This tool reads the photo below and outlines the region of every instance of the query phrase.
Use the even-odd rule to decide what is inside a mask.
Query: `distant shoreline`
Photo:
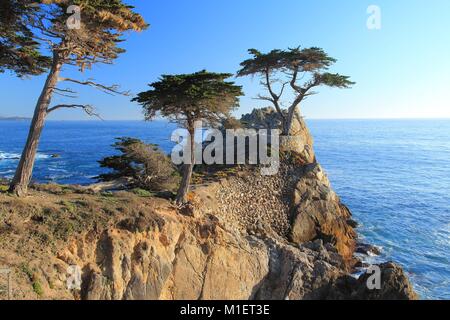
[[[0,121],[27,121],[31,120],[31,118],[23,117],[0,117]]]
[[[450,118],[309,118],[305,117],[305,120],[310,121],[446,121],[450,120]],[[97,119],[49,119],[46,121],[55,122],[145,122],[145,119],[105,119],[101,120]],[[31,121],[33,118],[23,117],[0,117],[0,121]],[[164,119],[158,119],[151,122],[171,122]]]

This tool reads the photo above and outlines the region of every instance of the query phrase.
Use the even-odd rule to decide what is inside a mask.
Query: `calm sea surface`
[[[382,248],[382,256],[373,259],[395,261],[404,266],[422,299],[450,299],[450,120],[312,120],[308,122],[315,139],[315,149],[319,161],[327,172],[335,190],[349,207],[361,225],[359,232],[362,238]],[[137,121],[103,122],[92,121],[82,122],[69,122],[49,121],[44,131],[34,172],[34,179],[41,182],[49,182],[85,184],[93,182],[92,178],[102,172],[96,161],[115,152],[110,146],[116,137],[128,136],[140,138],[148,142],[157,143],[167,152],[171,150],[170,134],[174,126],[165,122],[146,123]],[[0,121],[0,177],[12,177],[26,137],[29,123],[25,121]],[[54,153],[60,156],[53,158]]]

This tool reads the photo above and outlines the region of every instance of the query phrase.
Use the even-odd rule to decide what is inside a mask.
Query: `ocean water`
[[[366,242],[382,247],[382,255],[372,259],[382,261],[390,260],[400,263],[409,275],[422,299],[450,299],[450,120],[309,120],[308,124],[315,139],[315,149],[318,160],[327,172],[335,190],[352,211],[356,220],[360,223],[359,234]],[[140,138],[147,142],[159,144],[163,150],[169,152],[173,145],[169,135],[176,126],[165,122],[144,123],[139,121],[121,122],[107,121],[66,122],[48,121],[44,131],[34,172],[34,179],[41,182],[88,184],[93,182],[92,178],[103,172],[96,162],[103,157],[111,155],[114,151],[111,145],[116,137],[128,136]],[[25,121],[0,121],[0,176],[9,178],[13,175],[27,132],[29,123]],[[54,153],[60,156],[53,158]]]
[[[356,219],[361,225],[360,234],[367,242],[382,247],[382,254],[378,260],[392,260],[404,266],[421,298],[426,299],[450,299],[450,120],[364,120],[339,121],[310,121],[310,128],[315,138],[315,148],[318,160],[327,172],[335,190],[352,211]]]
[[[117,137],[138,137],[148,142],[159,144],[161,148],[167,152],[171,150],[173,144],[170,140],[170,135],[175,125],[162,121],[149,122],[139,121],[48,121],[44,129],[38,151],[33,180],[41,182],[56,182],[64,184],[89,184],[96,181],[92,179],[105,171],[99,165],[97,161],[107,156],[114,154],[115,150],[111,146]],[[0,137],[8,137],[0,140],[0,177],[12,178],[28,133],[29,121],[0,121]],[[59,156],[54,159],[54,155]]]

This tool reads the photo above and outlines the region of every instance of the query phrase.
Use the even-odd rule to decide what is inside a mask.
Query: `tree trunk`
[[[176,203],[180,205],[186,202],[186,196],[189,190],[192,175],[195,162],[195,149],[194,151],[195,143],[195,128],[193,124],[188,129],[190,137],[189,143],[190,151],[190,157],[191,159],[190,164],[183,164],[183,174],[179,189],[178,190],[176,199]]]
[[[48,109],[54,89],[58,81],[59,74],[62,66],[56,53],[54,54],[52,67],[49,73],[43,89],[36,105],[27,140],[21,156],[21,158],[10,186],[10,192],[15,193],[18,197],[26,196],[31,178],[40,137],[41,135]]]
[[[283,135],[289,136],[291,133],[292,126],[295,113],[297,112],[297,105],[293,106],[288,110],[288,115],[287,115],[285,123],[283,125]]]

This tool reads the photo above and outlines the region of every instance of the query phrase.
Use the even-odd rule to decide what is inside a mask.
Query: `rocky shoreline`
[[[334,192],[324,171],[315,159],[311,137],[302,119],[298,117],[296,146],[281,160],[279,173],[273,176],[263,176],[254,168],[243,168],[226,177],[194,186],[189,194],[189,203],[183,207],[176,207],[170,200],[126,191],[108,192],[121,186],[115,183],[87,187],[36,185],[28,198],[21,199],[0,193],[0,264],[14,270],[16,280],[15,299],[88,299],[271,299],[280,300],[319,299],[418,299],[411,284],[400,266],[390,262],[377,265],[380,287],[374,289],[367,284],[372,274],[364,273],[357,278],[355,271],[369,267],[355,255],[378,253],[375,246],[359,243],[356,230],[357,224],[349,210]],[[76,290],[67,290],[68,267],[76,267],[80,272],[80,287]],[[258,123],[246,115],[247,122]],[[267,124],[267,117],[257,117]]]

